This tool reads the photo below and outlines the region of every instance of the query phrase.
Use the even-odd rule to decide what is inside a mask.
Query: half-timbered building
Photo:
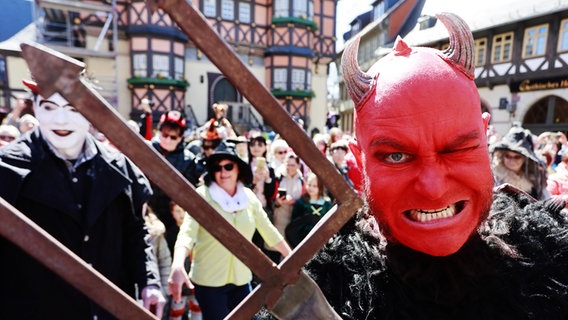
[[[144,0],[35,0],[34,12],[35,22],[16,36],[0,44],[0,57],[9,61],[6,68],[15,70],[9,75],[15,79],[5,84],[1,91],[10,108],[14,106],[16,95],[24,91],[18,80],[27,75],[15,41],[30,40],[39,42],[85,62],[87,66],[87,75],[103,96],[127,118],[136,118],[142,112],[139,107],[141,99],[148,98],[154,102],[153,110],[157,121],[160,114],[168,110],[179,110],[185,113],[192,125],[199,126],[212,116],[211,104],[221,102],[229,104],[228,117],[238,129],[245,130],[251,127],[263,126],[267,123],[207,58],[177,27],[160,9],[152,14]],[[214,29],[234,50],[249,68],[272,92],[291,116],[304,120],[306,129],[323,128],[327,111],[327,84],[328,66],[335,56],[335,0],[187,0],[189,4],[200,11]]]

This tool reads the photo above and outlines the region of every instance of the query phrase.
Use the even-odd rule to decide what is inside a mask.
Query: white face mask
[[[38,96],[35,102],[34,109],[35,115],[40,124],[39,128],[43,136],[57,152],[66,159],[77,159],[80,154],[89,131],[90,124],[70,103],[57,92],[48,98]]]

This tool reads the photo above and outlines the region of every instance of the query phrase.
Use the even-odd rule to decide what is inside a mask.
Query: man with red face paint
[[[568,227],[566,218],[560,213],[564,205],[556,201],[534,202],[526,194],[508,185],[495,190],[488,152],[486,132],[490,117],[481,113],[480,100],[474,80],[474,41],[467,24],[456,15],[445,13],[437,16],[449,31],[450,47],[444,51],[428,48],[410,47],[400,38],[396,41],[392,52],[380,60],[367,72],[361,71],[357,63],[358,38],[345,48],[342,65],[346,87],[355,104],[355,129],[357,141],[350,145],[365,178],[365,206],[318,254],[306,267],[338,314],[347,319],[568,319]]]

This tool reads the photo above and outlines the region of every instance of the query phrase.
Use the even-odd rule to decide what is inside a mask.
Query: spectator
[[[152,246],[154,255],[158,265],[158,270],[162,287],[162,292],[165,298],[169,294],[167,280],[171,270],[171,253],[167,245],[165,234],[166,229],[164,224],[157,217],[149,206],[145,205],[144,221],[149,234],[148,240]]]
[[[564,201],[568,201],[568,153],[564,153],[562,156],[562,161],[557,167],[557,171],[548,176],[547,183],[547,189],[549,193],[553,196],[560,196]]]
[[[40,125],[0,150],[0,196],[10,203],[115,284],[132,296],[141,295],[145,307],[155,306],[159,318],[165,299],[161,294],[156,262],[151,252],[151,246],[145,239],[147,233],[144,227],[142,208],[151,191],[148,181],[139,169],[119,152],[96,141],[89,133],[89,123],[71,104],[57,92],[47,98],[39,95],[36,84],[24,82],[34,93],[34,111]],[[0,319],[42,319],[47,316],[53,319],[114,319],[107,311],[102,309],[26,253],[4,239],[0,239],[0,255],[5,263],[0,264],[0,272],[6,276],[3,285],[10,290],[0,300]],[[135,292],[137,286],[141,292]]]
[[[196,173],[200,180],[199,184],[203,184],[202,178],[206,171],[206,163],[207,159],[214,151],[221,142],[222,140],[221,136],[218,133],[214,121],[209,121],[208,124],[207,130],[201,132],[200,137],[200,149],[199,153],[195,156],[196,169]]]
[[[235,139],[234,140],[235,145],[236,143],[237,152],[240,158],[248,162],[249,160],[249,156],[248,143],[249,143],[248,139],[244,136],[240,136]]]
[[[349,177],[349,169],[345,160],[346,155],[349,151],[348,145],[346,140],[341,139],[333,143],[330,147],[331,160],[334,165],[351,187],[355,187]]]
[[[286,167],[278,179],[279,181],[279,195],[275,198],[274,213],[274,223],[279,232],[284,236],[286,227],[287,227],[291,220],[291,216],[294,203],[302,196],[303,178],[300,168],[300,159],[296,154],[290,153],[286,157],[285,163]]]
[[[20,118],[19,125],[19,130],[22,134],[31,130],[38,125],[39,125],[39,123],[35,117],[31,114],[27,113],[29,114],[25,114]]]
[[[153,136],[153,118],[152,109],[154,106],[154,102],[144,97],[141,101],[139,108],[142,109],[143,112],[140,117],[140,121],[138,125],[140,134],[147,140],[152,140]],[[182,133],[183,136],[183,130]],[[185,129],[185,124],[184,127]]]
[[[275,139],[272,143],[270,148],[271,152],[269,156],[270,167],[276,172],[281,168],[285,167],[285,159],[288,152],[290,148],[287,143],[284,139],[278,138],[280,139]]]
[[[3,123],[15,126],[17,128],[19,128],[20,122],[20,118],[25,115],[29,114],[33,115],[34,112],[33,107],[33,100],[26,97],[22,96],[17,98],[16,105],[7,115]],[[34,86],[33,82],[31,85]],[[23,81],[28,81],[27,79]]]
[[[214,103],[212,107],[214,111],[215,115],[215,119],[217,130],[219,134],[223,139],[230,138],[236,138],[237,136],[230,122],[227,118],[228,104]]]
[[[221,139],[225,139],[229,138],[233,139],[237,137],[237,135],[233,128],[232,124],[230,122],[227,118],[228,106],[227,104],[218,103],[214,103],[212,107],[214,114],[214,118],[212,118],[204,125],[197,130],[201,132],[208,130],[212,130],[209,128],[213,125],[216,129],[217,133]]]
[[[327,138],[322,134],[316,134],[312,139],[317,148],[325,155],[329,155],[328,152]]]
[[[296,247],[306,236],[322,217],[324,215],[331,209],[332,205],[331,200],[324,196],[324,186],[320,179],[313,173],[309,173],[305,180],[304,194],[294,203],[292,214],[291,222],[286,228],[286,239],[292,248]]]
[[[518,127],[513,127],[500,141],[495,144],[490,146],[489,150],[492,155],[492,168],[495,178],[496,185],[508,183],[522,190],[537,199],[545,199],[549,197],[548,191],[546,189],[547,173],[546,166],[542,159],[537,156],[534,150],[532,135],[528,130]]]
[[[261,135],[250,137],[249,148],[249,158],[248,162],[253,170],[253,190],[260,200],[265,210],[271,210],[276,188],[276,177],[274,171],[270,166],[267,160],[267,150],[266,139]]]
[[[335,127],[339,127],[339,125],[340,115],[335,111],[330,111],[327,113],[326,126],[327,130],[331,130],[330,129]]]
[[[2,124],[4,125],[0,125],[0,147],[4,146],[13,141],[20,136],[20,133],[18,129],[12,125]]]
[[[253,179],[251,188],[261,202],[263,209],[267,214],[272,224],[273,220],[273,203],[276,196],[277,181],[275,173],[267,159],[267,141],[264,136],[259,133],[250,137],[248,154],[249,152],[249,157],[248,161],[253,173]],[[264,243],[263,239],[259,233],[255,232],[253,239],[253,243],[260,247],[264,253],[274,261],[278,262],[281,258],[279,254],[267,247]]]
[[[336,127],[332,127],[329,132],[329,138],[327,144],[330,148],[334,142],[341,140],[343,136],[343,132],[340,128]]]
[[[197,223],[190,215],[186,215],[177,240],[169,283],[170,291],[175,301],[179,301],[181,297],[181,288],[183,284],[195,289],[196,296],[202,311],[203,318],[210,320],[222,319],[250,293],[251,289],[252,272],[228,250]],[[245,187],[252,182],[252,173],[248,164],[239,158],[232,143],[223,142],[208,159],[205,185],[198,188],[197,192],[226,219],[231,222],[243,236],[250,240],[256,228],[263,236],[267,244],[274,247],[285,257],[290,253],[290,249],[282,237],[270,222],[259,201],[251,190]],[[185,270],[184,260],[192,252],[192,264],[189,277]]]
[[[195,156],[191,152],[184,147],[182,135],[185,129],[186,122],[180,112],[176,111],[168,111],[160,117],[160,121],[158,127],[159,133],[157,139],[152,142],[152,146],[176,169],[186,178],[188,182],[195,186],[198,182],[198,178],[195,160]],[[175,221],[170,212],[170,205],[171,199],[157,186],[153,184],[154,193],[149,200],[149,205],[154,211],[157,216],[164,224],[166,228],[165,236],[170,250],[172,252],[179,229]]]

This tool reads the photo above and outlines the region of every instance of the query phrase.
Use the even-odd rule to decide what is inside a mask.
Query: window
[[[274,11],[274,17],[288,17],[289,15],[289,1],[287,0],[275,0]]]
[[[275,68],[274,70],[273,83],[273,88],[279,90],[287,90],[287,69],[285,68]]]
[[[215,17],[216,15],[216,0],[204,0],[203,9],[203,14],[207,17]]]
[[[159,77],[168,78],[170,77],[169,66],[169,55],[159,54],[155,54],[154,53],[152,63],[153,61],[153,72],[152,76],[155,77]]]
[[[385,4],[384,2],[380,2],[378,5],[373,8],[373,20],[376,20],[380,18],[385,12]]]
[[[523,46],[523,57],[526,58],[544,55],[546,48],[546,42],[548,31],[548,26],[549,25],[545,24],[525,29],[525,32]]]
[[[136,77],[147,77],[147,55],[144,53],[136,53],[138,54],[133,54],[133,67],[132,65],[133,72],[133,76]]]
[[[301,69],[292,69],[292,90],[305,90],[305,70]]]
[[[7,77],[5,57],[0,55],[0,82],[3,82],[7,80]]]
[[[174,60],[175,63],[174,68],[174,72],[175,80],[184,80],[184,59],[180,57],[175,57]]]
[[[481,38],[483,39],[479,39],[475,40],[475,65],[477,66],[481,66],[485,65],[486,54],[487,50],[487,39],[485,38]]]
[[[354,22],[351,28],[353,34],[357,33],[360,29],[360,21],[358,20],[355,22]]]
[[[559,44],[558,51],[568,51],[568,19],[565,19],[561,21],[559,33]]]
[[[221,16],[223,19],[230,20],[234,20],[234,1],[232,0],[222,0],[221,5]]]
[[[308,0],[294,0],[293,3],[293,17],[297,17],[306,18],[308,17],[308,3],[307,5]]]
[[[274,17],[295,17],[305,19],[313,19],[313,4],[312,0],[295,0],[291,1],[285,0],[274,0]]]
[[[306,90],[309,91],[311,90],[311,72],[309,72],[307,73]]]
[[[239,21],[243,23],[250,23],[251,21],[251,10],[250,3],[245,2],[241,2],[240,4],[239,2]]]
[[[492,59],[492,63],[496,63],[510,61],[512,54],[513,36],[513,32],[508,33],[501,34],[493,37]]]

